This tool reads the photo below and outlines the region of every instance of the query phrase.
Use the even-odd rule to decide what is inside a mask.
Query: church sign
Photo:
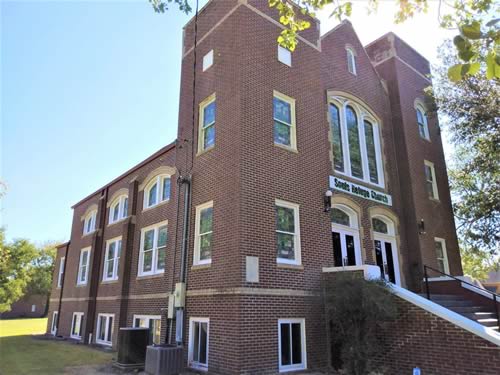
[[[392,206],[392,199],[391,195],[386,194],[367,187],[362,186],[339,178],[334,176],[330,176],[330,188],[334,190],[339,191],[366,199],[368,199],[385,205]]]

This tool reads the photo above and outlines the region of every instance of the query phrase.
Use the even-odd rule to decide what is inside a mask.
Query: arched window
[[[357,74],[356,65],[356,56],[354,51],[350,48],[346,48],[347,54],[347,61],[348,71],[352,74],[356,75]]]
[[[416,114],[419,131],[420,137],[426,139],[426,140],[430,140],[429,134],[427,117],[424,109],[421,105],[417,105],[416,108]]]
[[[333,166],[335,171],[348,176],[384,188],[384,181],[383,162],[380,135],[380,124],[370,110],[365,106],[355,101],[342,96],[331,95],[330,98],[329,109],[330,123],[332,135],[331,140],[332,144],[333,162]]]
[[[94,232],[96,228],[96,223],[97,209],[92,209],[85,215],[84,220],[83,234],[85,235]]]
[[[362,265],[358,225],[358,215],[354,210],[342,204],[334,204],[331,211],[332,227],[332,234],[334,258],[334,263],[336,267]]]
[[[373,230],[376,232],[386,234],[388,234],[388,227],[387,223],[382,220],[378,218],[373,218],[372,221]]]
[[[154,206],[162,202],[167,201],[170,199],[171,180],[170,175],[158,175],[151,180],[146,187],[144,191],[144,208],[149,208]]]
[[[113,200],[110,206],[109,219],[109,224],[111,224],[121,220],[127,217],[128,213],[128,195],[122,195]]]

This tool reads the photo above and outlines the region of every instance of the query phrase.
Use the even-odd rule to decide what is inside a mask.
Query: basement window
[[[291,67],[292,61],[291,51],[283,47],[279,46],[278,47],[278,61],[290,67]]]
[[[207,371],[208,369],[209,347],[209,318],[190,318],[189,327],[189,336],[188,359],[189,366],[196,369]]]
[[[82,312],[74,312],[73,314],[72,321],[70,337],[76,339],[81,339],[81,332],[83,320],[84,313]]]
[[[134,315],[133,319],[134,323],[134,327],[138,327],[149,328],[149,344],[160,344],[161,328],[161,315]]]
[[[96,337],[96,342],[100,344],[107,345],[112,345],[113,324],[114,318],[114,314],[98,314],[97,332]]]
[[[279,356],[279,371],[282,372],[298,370],[302,370],[307,368],[306,359],[306,349],[305,326],[305,319],[280,319],[278,322]]]
[[[212,50],[206,54],[203,58],[203,72],[207,70],[213,65],[214,51]]]

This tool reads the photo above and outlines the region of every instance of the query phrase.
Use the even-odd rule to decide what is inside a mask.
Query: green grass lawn
[[[86,346],[71,344],[67,342],[35,339],[31,335],[44,333],[47,325],[47,318],[40,319],[28,319],[0,320],[0,375],[49,375],[64,374],[64,367],[86,365],[103,364],[111,361],[112,354],[99,351]]]

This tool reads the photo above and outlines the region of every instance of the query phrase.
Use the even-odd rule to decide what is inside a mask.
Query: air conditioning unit
[[[145,368],[145,372],[150,375],[178,375],[184,370],[183,361],[183,348],[175,345],[166,345],[153,345],[147,347],[146,361]]]
[[[113,366],[122,369],[143,369],[145,364],[146,352],[149,341],[149,328],[138,327],[138,328],[125,327],[120,329],[118,337],[118,348],[117,359]]]

